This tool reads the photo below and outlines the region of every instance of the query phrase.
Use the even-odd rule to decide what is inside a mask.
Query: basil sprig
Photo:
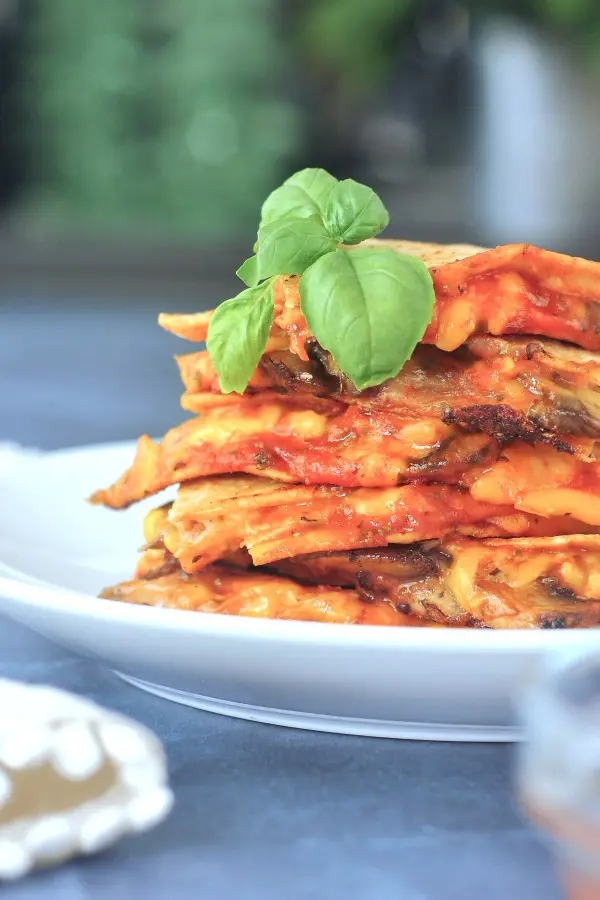
[[[339,183],[337,179],[323,169],[307,168],[296,173],[286,180],[283,185],[272,192],[263,204],[259,229],[277,219],[284,217],[302,218],[314,215],[324,215],[326,205],[333,190]]]
[[[292,176],[271,194],[263,204],[254,255],[245,261],[236,272],[248,288],[216,309],[210,322],[206,344],[224,393],[244,391],[265,350],[274,316],[273,286],[276,275],[300,275],[300,305],[312,335],[331,354],[340,369],[360,391],[397,375],[422,337],[432,317],[434,298],[433,282],[426,266],[417,258],[382,247],[361,247],[350,250],[350,246],[376,236],[388,226],[389,214],[374,190],[351,179],[339,181],[322,169],[305,169]]]
[[[283,274],[302,274],[321,257],[335,249],[337,241],[331,236],[319,214],[302,218],[283,216],[259,228],[257,260],[258,275],[261,279]]]
[[[246,289],[235,297],[219,305],[214,312],[211,318],[206,342],[207,348],[218,374],[220,386],[223,393],[243,393],[264,351],[273,321],[274,312],[273,291],[273,278],[265,283]]]
[[[433,284],[429,272],[422,262],[414,257],[399,254],[389,248],[361,247],[349,252],[339,249],[322,257],[305,272],[300,282],[301,306],[310,330],[324,349],[329,351],[340,368],[360,390],[376,385],[396,375],[412,354],[432,316],[434,300]]]
[[[257,285],[259,281],[257,256],[255,255],[246,260],[236,271],[236,275],[249,287],[253,287]]]
[[[336,185],[329,195],[325,208],[325,223],[329,232],[339,243],[352,245],[375,236],[383,231],[389,223],[389,214],[377,194],[370,188],[351,179],[346,179]]]

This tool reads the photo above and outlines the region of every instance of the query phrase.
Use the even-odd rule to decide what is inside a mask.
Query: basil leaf
[[[219,305],[211,316],[206,343],[209,354],[217,372],[222,393],[243,393],[264,352],[274,317],[273,281],[271,280],[254,287],[248,288],[235,297]]]
[[[236,274],[248,287],[253,287],[257,285],[259,281],[257,258],[255,254],[254,256],[250,257],[237,269]]]
[[[286,180],[283,185],[272,192],[262,206],[260,225],[262,227],[283,216],[291,215],[299,218],[317,214],[323,215],[329,195],[337,183],[337,179],[323,169],[307,168],[296,173]]]
[[[306,218],[286,217],[280,218],[261,228],[258,235],[259,250],[257,255],[258,273],[260,279],[279,274],[301,274],[320,257],[334,249],[337,243],[329,234],[320,216],[313,215]]]
[[[386,228],[389,223],[389,214],[377,194],[370,188],[351,179],[347,179],[338,183],[331,192],[326,205],[324,221],[330,233],[338,242],[346,244],[355,244],[378,234]]]
[[[301,307],[311,332],[323,347],[330,352],[338,365],[359,390],[379,384],[396,375],[410,357],[432,317],[434,301],[433,283],[427,267],[415,257],[397,253],[389,248],[365,247],[347,251],[338,249],[322,257],[305,272],[300,281]]]

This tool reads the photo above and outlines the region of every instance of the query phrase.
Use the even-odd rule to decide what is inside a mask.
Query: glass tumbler
[[[522,810],[548,840],[554,852],[560,879],[569,900],[600,900],[600,633],[597,642],[578,651],[549,654],[520,698],[520,710],[527,737],[519,747],[517,758],[517,793]]]

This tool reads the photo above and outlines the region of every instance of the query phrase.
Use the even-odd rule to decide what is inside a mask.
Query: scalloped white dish
[[[94,488],[110,482],[131,462],[132,442],[43,453],[0,453],[2,503],[0,511],[0,611],[74,652],[100,660],[134,685],[169,699],[215,712],[269,723],[341,733],[417,739],[500,741],[519,739],[512,699],[544,651],[581,647],[598,641],[598,631],[496,631],[393,628],[252,619],[135,606],[97,599],[100,588],[131,576],[141,540],[143,515],[155,500],[118,513],[91,506],[84,501]]]

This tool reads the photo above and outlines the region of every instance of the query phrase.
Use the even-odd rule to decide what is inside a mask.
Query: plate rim
[[[457,743],[470,743],[484,741],[488,743],[515,743],[524,739],[524,733],[520,725],[464,725],[440,722],[421,722],[409,720],[374,719],[305,712],[289,709],[256,705],[229,700],[224,700],[147,681],[112,668],[116,676],[137,689],[166,700],[219,715],[288,728],[353,736],[421,741],[443,741]]]
[[[335,644],[347,646],[369,646],[390,649],[428,650],[445,653],[468,652],[503,654],[507,652],[536,651],[587,645],[594,630],[574,629],[551,631],[538,630],[428,629],[403,626],[365,625],[273,619],[223,615],[184,610],[151,607],[104,599],[64,587],[41,584],[0,576],[0,595],[17,603],[80,618],[142,627],[156,631],[201,633],[252,641],[259,637],[273,642]]]
[[[431,650],[444,653],[469,652],[502,654],[509,652],[528,652],[585,645],[598,633],[597,629],[520,629],[502,630],[467,628],[458,629],[414,628],[407,626],[368,625],[273,619],[245,616],[234,616],[187,610],[160,608],[109,600],[59,585],[40,581],[0,559],[14,577],[0,573],[0,596],[15,602],[78,617],[146,627],[152,630],[187,631],[220,635],[243,640],[263,639],[276,642],[334,644],[349,646],[370,646],[391,649]],[[23,457],[22,464],[28,470],[67,457],[135,451],[136,439],[70,446]]]

